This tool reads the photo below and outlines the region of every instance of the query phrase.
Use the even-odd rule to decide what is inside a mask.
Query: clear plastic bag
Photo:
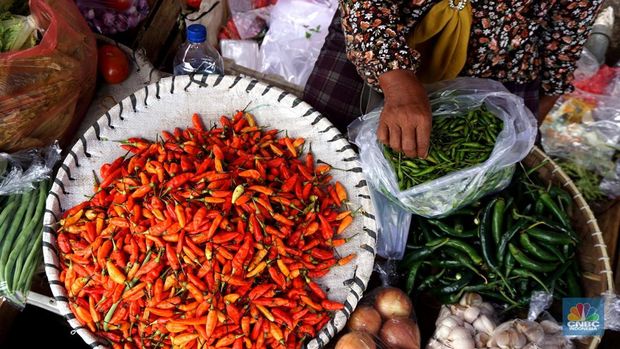
[[[374,289],[364,295],[349,319],[345,330],[336,343],[335,348],[367,348],[388,349],[405,348],[420,349],[420,334],[414,309],[410,298],[398,288],[383,286]]]
[[[13,151],[52,144],[56,140],[68,140],[89,106],[95,88],[97,52],[95,38],[73,2],[69,0],[30,0],[30,9],[39,29],[45,31],[41,42],[33,48],[14,52],[0,53],[0,151]]]
[[[259,65],[259,51],[258,42],[251,40],[221,40],[220,44],[222,56],[234,60],[235,63],[250,69],[257,70]]]
[[[42,149],[33,149],[12,154],[0,153],[0,297],[4,298],[17,308],[22,309],[25,305],[32,277],[39,264],[41,256],[41,245],[44,209],[49,187],[49,178],[55,164],[60,159],[60,149],[55,145]]]
[[[30,149],[10,154],[4,153],[0,153],[0,196],[18,194],[34,189],[34,183],[50,177],[54,165],[60,158],[60,149],[56,143],[52,146],[41,149]]]
[[[349,137],[360,149],[360,156],[366,176],[373,185],[391,200],[397,203],[409,212],[426,217],[442,216],[473,202],[486,195],[504,189],[510,182],[514,169],[514,164],[524,158],[533,146],[537,132],[536,120],[530,111],[526,108],[522,99],[509,93],[501,83],[490,80],[471,78],[459,78],[427,86],[434,116],[448,116],[470,110],[484,104],[488,109],[503,121],[503,129],[496,140],[496,144],[489,159],[480,165],[464,169],[438,179],[421,184],[404,191],[399,190],[395,172],[384,156],[376,135],[381,109],[376,110],[354,121],[349,127]]]
[[[594,94],[578,90],[573,93],[561,97],[547,116],[540,128],[543,148],[550,156],[562,159],[594,172],[603,178],[600,187],[602,193],[610,197],[620,196],[620,161],[615,157],[620,147],[620,103],[617,97]]]
[[[375,211],[375,217],[377,220],[378,233],[376,247],[378,255],[387,259],[394,260],[399,260],[403,258],[408,237],[412,218],[412,214],[391,201],[378,191],[371,187],[371,197]]]
[[[279,0],[271,12],[271,21],[261,47],[261,72],[278,75],[290,82],[303,88],[310,76],[325,40],[329,26],[337,8],[337,1],[285,0]]]

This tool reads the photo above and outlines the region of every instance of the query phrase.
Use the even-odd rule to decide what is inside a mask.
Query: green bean
[[[37,206],[31,211],[29,206],[28,212],[31,212],[32,216],[24,217],[25,226],[22,230],[17,238],[12,245],[11,250],[5,264],[1,265],[0,275],[3,272],[3,278],[7,283],[7,287],[10,293],[15,285],[14,281],[19,279],[19,275],[22,265],[16,268],[16,262],[18,257],[22,257],[19,264],[22,264],[28,253],[24,248],[31,239],[33,234],[39,234],[35,229],[39,228],[42,229],[42,221],[45,205],[45,201],[47,193],[47,186],[45,181],[39,183],[36,190],[38,195],[37,200],[31,200],[30,206]]]
[[[14,195],[9,198],[6,208],[5,206],[0,215],[0,243],[2,242],[3,238],[11,225],[14,215],[16,209],[20,203],[18,201],[21,197],[18,199],[16,195]]]
[[[2,242],[1,241],[2,246],[0,252],[0,282],[4,282],[4,274],[3,270],[9,257],[9,253],[13,246],[13,241],[14,241],[20,226],[22,225],[22,220],[26,211],[30,205],[25,203],[32,203],[31,198],[34,189],[24,194],[21,194],[21,198],[19,207],[13,221],[12,220],[11,226]]]

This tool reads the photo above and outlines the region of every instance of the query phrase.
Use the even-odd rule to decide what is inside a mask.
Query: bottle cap
[[[206,41],[207,33],[206,27],[200,24],[194,24],[187,27],[187,40],[192,43],[201,43]]]

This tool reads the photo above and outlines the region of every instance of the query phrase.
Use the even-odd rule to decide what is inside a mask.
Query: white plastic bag
[[[459,114],[483,105],[503,121],[503,129],[497,138],[496,144],[489,159],[480,165],[454,172],[449,175],[418,185],[404,191],[399,190],[396,174],[383,154],[382,147],[377,140],[376,134],[381,108],[359,118],[349,126],[349,137],[360,149],[360,156],[367,179],[380,191],[409,212],[426,217],[442,216],[473,202],[486,195],[503,189],[509,184],[514,170],[514,164],[524,158],[532,148],[537,132],[536,120],[521,98],[509,93],[501,83],[490,80],[474,78],[458,78],[454,80],[442,82],[427,86],[434,117]]]
[[[290,82],[303,88],[310,76],[325,40],[331,22],[337,7],[336,0],[322,1],[300,0],[279,0],[272,10],[270,26],[266,34],[261,47],[261,72],[278,75]]]
[[[371,186],[370,192],[376,216],[378,234],[376,246],[377,254],[389,260],[399,260],[403,258],[408,237],[412,218],[412,214],[391,201]]]
[[[243,66],[250,69],[257,70],[259,65],[259,51],[258,42],[251,40],[221,40],[220,43],[222,56],[234,60],[236,64]]]

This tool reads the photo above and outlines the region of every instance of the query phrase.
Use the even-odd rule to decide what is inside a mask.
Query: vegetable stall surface
[[[486,161],[492,153],[496,139],[503,127],[503,122],[492,113],[483,106],[457,116],[447,116],[434,118],[431,135],[429,154],[425,159],[418,158],[414,159],[407,158],[404,154],[395,152],[388,147],[384,147],[384,156],[389,161],[396,172],[400,190],[405,190],[417,185],[439,178],[453,172],[480,164]]]
[[[221,116],[219,126],[205,129],[198,115],[193,116],[193,128],[164,131],[156,142],[131,137],[120,146],[133,154],[103,165],[92,198],[64,212],[57,234],[63,269],[61,279],[67,290],[71,309],[81,323],[116,347],[255,348],[298,348],[330,320],[331,312],[342,309],[343,304],[327,299],[326,292],[314,281],[353,259],[356,255],[338,256],[333,249],[347,241],[338,236],[351,222],[351,212],[343,209],[348,194],[338,183],[332,184],[328,164],[315,165],[311,151],[301,158],[304,138],[277,137],[279,131],[260,128],[250,114],[238,111],[232,118]]]
[[[405,288],[409,293],[427,291],[439,298],[444,304],[456,303],[465,292],[475,292],[506,305],[512,309],[527,307],[533,291],[552,292],[557,299],[564,297],[579,297],[582,291],[577,278],[579,273],[575,253],[578,240],[566,213],[572,200],[568,193],[557,187],[540,186],[532,174],[535,169],[527,171],[520,169],[516,174],[510,187],[495,196],[457,211],[449,217],[438,219],[415,218],[416,232],[411,235],[407,253],[401,264],[406,276]]]

